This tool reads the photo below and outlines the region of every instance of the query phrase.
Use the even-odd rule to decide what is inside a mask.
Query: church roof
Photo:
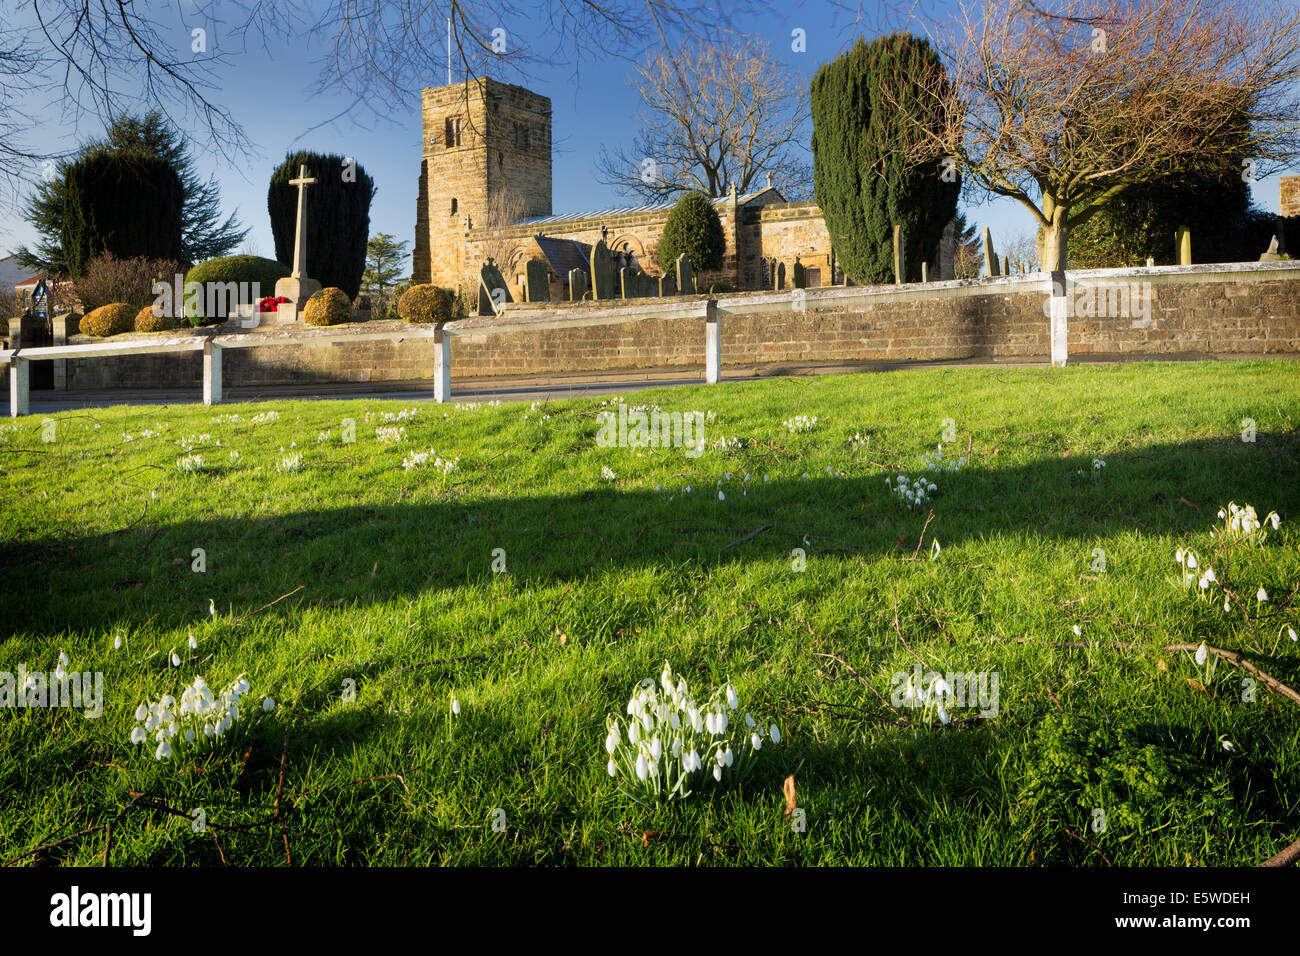
[[[589,246],[574,240],[536,235],[534,240],[541,251],[551,270],[555,275],[566,281],[571,270],[579,269],[590,274],[589,259]]]
[[[520,224],[540,224],[589,219],[600,219],[623,215],[669,210],[676,202],[662,202],[629,207],[618,207],[574,213],[559,214],[540,217],[533,217],[522,220]],[[775,188],[770,186],[738,197],[737,204],[743,206],[763,193],[770,191],[776,192]],[[714,206],[721,206],[730,201],[730,195],[712,199]]]

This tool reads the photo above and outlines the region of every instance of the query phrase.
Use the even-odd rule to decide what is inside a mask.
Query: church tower
[[[551,99],[521,87],[485,78],[422,90],[423,141],[412,280],[473,293],[480,262],[470,262],[466,231],[499,225],[506,210],[525,218],[552,214]]]

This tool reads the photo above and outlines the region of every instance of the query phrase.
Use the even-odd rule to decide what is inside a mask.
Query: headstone
[[[594,245],[590,261],[591,266],[592,296],[593,300],[607,300],[615,297],[614,281],[615,275],[611,254],[603,238]]]
[[[1186,227],[1180,227],[1176,230],[1175,237],[1179,265],[1191,265],[1191,245],[1190,230]]]
[[[1146,267],[1153,268],[1155,264],[1153,257],[1148,257],[1146,260]]]
[[[677,291],[675,277],[670,274],[666,274],[658,278],[658,294],[661,298],[675,295]]]
[[[1279,239],[1275,234],[1272,238],[1269,246],[1265,253],[1261,254],[1258,261],[1265,262],[1281,261],[1281,256],[1278,251],[1279,245]]]
[[[893,225],[893,263],[895,284],[902,284],[905,280],[905,251],[903,245],[902,225]]]
[[[928,262],[923,261],[921,265],[921,283],[929,283],[929,267]]]
[[[541,259],[529,259],[526,264],[525,299],[529,302],[543,302],[550,301],[548,271],[547,264]]]
[[[279,304],[276,315],[279,322],[296,322],[309,297],[322,289],[321,283],[307,276],[305,262],[306,248],[306,233],[305,188],[317,182],[316,178],[308,176],[305,165],[301,165],[298,178],[290,180],[290,185],[298,187],[298,195],[293,268],[290,276],[277,280],[274,291],[277,298],[284,297],[290,301]]]
[[[587,277],[585,272],[580,269],[574,269],[569,271],[569,297],[570,301],[579,301],[583,299],[587,289]]]
[[[995,277],[999,275],[998,266],[998,259],[993,246],[990,229],[986,226],[983,230],[983,237],[985,264],[986,273],[988,277]]]
[[[806,288],[806,270],[797,255],[793,267],[792,283],[794,288],[798,289],[802,289]]]
[[[691,265],[686,255],[682,252],[676,261],[677,288],[682,295],[693,295],[696,291],[695,282]]]
[[[955,279],[955,270],[956,226],[955,221],[950,221],[944,228],[940,241],[937,259],[938,259],[938,280],[943,281]]]
[[[620,283],[620,287],[622,298],[627,299],[639,297],[640,293],[637,270],[627,266],[623,266],[619,271]]]
[[[775,281],[774,286],[776,290],[784,290],[786,283],[786,271],[785,264],[782,262],[777,265],[775,273]]]
[[[498,314],[504,311],[504,304],[513,301],[508,287],[493,258],[489,257],[484,263],[480,273],[479,302],[478,311],[479,315]]]
[[[1011,274],[1009,255],[1005,254],[1001,256],[1001,267],[1000,274],[1004,276]]]

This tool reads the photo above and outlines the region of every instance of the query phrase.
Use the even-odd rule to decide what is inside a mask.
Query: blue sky
[[[175,36],[177,51],[189,51],[192,27],[207,27],[209,51],[226,54],[228,61],[216,67],[210,96],[231,110],[256,147],[229,160],[196,149],[199,170],[218,179],[225,210],[235,210],[250,231],[247,248],[263,256],[275,255],[265,206],[269,175],[288,150],[304,149],[355,156],[379,187],[371,212],[371,235],[386,232],[409,242],[413,237],[421,139],[418,93],[410,96],[408,106],[384,119],[353,109],[342,98],[313,94],[320,60],[330,52],[331,37],[323,32],[290,38],[269,55],[257,42],[226,47],[219,25],[186,18],[184,0],[179,7],[167,5],[165,37]],[[586,50],[551,64],[530,66],[527,81],[505,75],[553,99],[553,210],[560,213],[636,203],[596,181],[595,161],[603,145],[612,149],[633,144],[640,101],[632,82],[633,64],[622,57]],[[749,18],[734,27],[770,42],[772,55],[806,84],[820,64],[837,56],[861,35],[876,36],[878,27],[857,19],[851,4],[803,3]],[[46,108],[41,115],[42,126],[28,141],[39,150],[59,150],[103,132],[99,121]],[[999,247],[1014,234],[1031,234],[1034,226],[1028,212],[1011,200],[998,200],[967,208],[968,219],[991,227]],[[7,250],[36,237],[13,207],[0,209],[0,249]],[[1255,203],[1266,211],[1278,211],[1277,175],[1254,184]],[[504,22],[507,41],[538,34],[537,24]],[[429,67],[426,85],[437,86],[446,82],[446,62]],[[792,52],[791,30],[806,31],[807,52]],[[944,17],[945,3],[929,4],[932,15]],[[541,54],[551,56],[556,42],[551,36]]]

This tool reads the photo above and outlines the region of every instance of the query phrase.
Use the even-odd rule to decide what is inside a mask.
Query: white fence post
[[[716,300],[709,299],[706,306],[706,383],[711,384],[717,384],[720,380],[721,348],[720,326]]]
[[[445,323],[438,323],[435,327],[434,341],[435,349],[434,392],[435,401],[439,403],[446,403],[450,401],[450,365],[449,336],[443,331]]]
[[[203,401],[206,406],[222,403],[223,398],[222,379],[222,350],[221,346],[214,344],[211,339],[206,339],[203,346]]]
[[[30,414],[30,361],[16,356],[10,362],[9,374],[11,418]]]
[[[1066,286],[1066,275],[1064,271],[1052,271],[1051,277],[1050,320],[1050,348],[1051,364],[1055,367],[1065,367],[1068,359],[1067,326],[1068,301]]]

